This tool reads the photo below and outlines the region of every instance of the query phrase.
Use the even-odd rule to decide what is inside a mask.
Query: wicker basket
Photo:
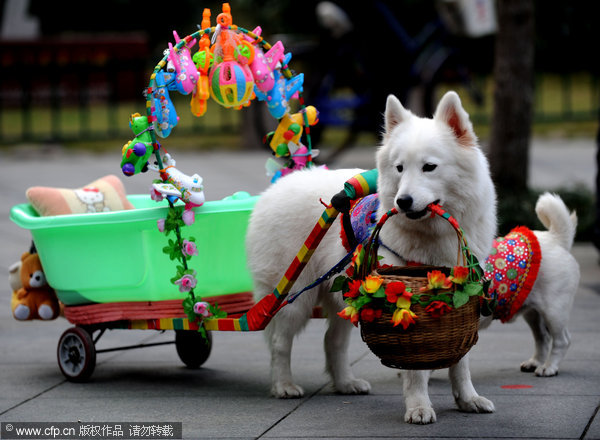
[[[472,296],[468,303],[439,317],[432,317],[420,304],[412,304],[411,309],[418,317],[417,322],[405,330],[400,326],[394,327],[391,321],[392,313],[383,313],[381,317],[371,322],[360,322],[361,336],[372,352],[379,357],[383,365],[394,368],[409,369],[435,369],[446,368],[458,362],[478,340],[479,297]],[[449,275],[449,269],[444,267],[421,266],[423,267],[395,267],[381,270],[376,273],[384,279],[384,286],[391,282],[400,281],[417,293],[420,288],[427,285],[427,271],[440,270]]]
[[[457,363],[478,340],[478,328],[480,309],[480,296],[472,296],[467,303],[456,309],[452,309],[439,317],[433,317],[419,304],[412,304],[411,309],[418,317],[416,323],[405,329],[401,326],[393,326],[391,313],[384,311],[381,317],[369,322],[360,321],[361,336],[373,353],[378,356],[383,364],[389,367],[404,369],[437,369],[446,368]],[[376,271],[370,268],[370,272],[382,277],[384,286],[392,282],[401,281],[415,293],[428,284],[427,273],[436,269],[449,276],[451,268],[435,266],[408,266],[406,267],[390,267]],[[457,233],[458,239],[458,260],[462,259],[464,264],[474,264],[474,259],[470,254],[462,231],[455,220],[439,208],[434,212],[449,221]],[[381,219],[368,244],[371,255],[370,261],[376,261],[377,243],[377,236],[383,224],[396,211],[391,211]]]

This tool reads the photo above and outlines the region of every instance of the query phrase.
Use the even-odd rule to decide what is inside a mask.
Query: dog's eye
[[[403,172],[403,165],[397,165],[396,167],[398,172],[401,173]]]
[[[436,169],[437,168],[437,164],[427,163],[423,165],[422,171],[425,172],[430,172]]]

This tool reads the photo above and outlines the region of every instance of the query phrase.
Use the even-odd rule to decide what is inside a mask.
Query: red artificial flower
[[[469,268],[461,266],[454,266],[452,275],[450,278],[453,283],[461,285],[466,283],[469,273]]]
[[[353,280],[349,282],[349,291],[344,294],[344,297],[352,298],[356,298],[359,296],[360,292],[359,290],[361,285],[361,281],[359,280]]]
[[[380,318],[382,315],[382,310],[380,309],[365,308],[360,311],[360,317],[362,321],[367,322],[371,322],[375,320],[376,318]]]
[[[450,306],[446,303],[442,301],[432,301],[426,308],[425,306],[425,311],[435,318],[439,318],[447,312],[452,310]]]
[[[405,291],[406,287],[404,283],[400,281],[396,281],[398,282],[393,282],[389,283],[386,287],[385,292],[387,299],[390,303],[396,303],[399,297],[405,294],[406,290]]]

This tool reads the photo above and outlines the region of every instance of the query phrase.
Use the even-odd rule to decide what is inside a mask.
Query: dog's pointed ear
[[[448,91],[441,99],[439,103],[434,116],[434,120],[443,122],[449,126],[453,132],[459,144],[465,146],[475,146],[477,141],[469,116],[462,106],[459,96],[456,92]]]
[[[389,136],[389,135],[395,127],[405,120],[411,115],[410,111],[406,110],[395,96],[390,94],[387,98],[386,104],[385,115],[385,136]]]

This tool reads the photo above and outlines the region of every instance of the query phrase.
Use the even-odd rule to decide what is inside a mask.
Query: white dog
[[[379,215],[396,206],[402,213],[391,218],[381,232],[383,263],[401,265],[409,261],[435,265],[452,266],[456,264],[457,240],[455,232],[444,219],[431,217],[425,207],[436,201],[456,218],[467,236],[472,253],[483,261],[492,245],[496,230],[496,198],[487,161],[480,150],[468,116],[455,92],[449,92],[441,99],[433,119],[419,118],[404,108],[393,95],[387,99],[383,143],[377,152],[378,188],[380,202]],[[320,199],[327,202],[343,188],[344,182],[362,170],[336,170],[312,169],[293,173],[283,178],[264,192],[258,201],[251,217],[247,238],[248,259],[257,298],[271,293],[323,211]],[[303,396],[303,389],[292,381],[290,359],[293,338],[310,319],[312,307],[320,302],[329,316],[329,325],[324,341],[327,366],[335,387],[340,393],[366,393],[371,389],[367,381],[353,377],[346,354],[351,324],[335,315],[345,306],[341,293],[330,293],[330,283],[326,283],[306,292],[293,303],[280,310],[265,330],[271,352],[272,394],[279,398]],[[428,396],[429,371],[403,371],[406,408],[405,421],[413,423],[431,423],[437,419]],[[315,252],[296,284],[299,288],[309,284],[335,265],[346,253],[339,237],[340,223],[336,221]],[[477,394],[471,382],[467,356],[449,369],[455,401],[461,410],[473,412],[494,412],[493,403]]]
[[[531,328],[535,342],[535,351],[532,357],[521,364],[521,371],[534,372],[538,376],[553,376],[558,373],[559,363],[564,357],[570,345],[570,337],[567,326],[573,302],[579,283],[579,265],[569,251],[572,246],[576,230],[577,220],[575,213],[570,213],[562,200],[556,195],[545,193],[538,199],[535,210],[539,219],[549,231],[532,231],[538,240],[541,253],[541,261],[537,278],[529,294],[521,306],[507,322],[514,320],[517,316],[522,315]],[[480,320],[480,328],[486,328],[491,322],[491,317]]]

